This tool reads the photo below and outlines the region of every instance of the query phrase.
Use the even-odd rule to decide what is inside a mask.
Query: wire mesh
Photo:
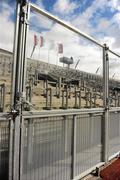
[[[6,121],[4,120],[0,120],[0,179],[3,180],[7,180],[8,178],[8,167],[9,155],[8,157],[9,151],[8,152],[9,145],[9,123],[6,119]]]
[[[71,160],[72,132],[72,118],[70,117],[51,117],[49,118],[45,118],[31,119],[25,120],[24,127],[24,134],[23,139],[24,137],[23,154],[23,160],[22,167],[23,165],[22,178],[24,180],[57,180],[67,180],[71,179]]]
[[[76,159],[76,176],[80,174],[85,171],[94,166],[98,163],[101,162],[101,141],[101,127],[102,115],[92,114],[90,114],[85,115],[81,115],[77,116],[77,121],[76,143],[76,152],[77,150]]]
[[[120,112],[112,112],[110,113],[109,124],[109,156],[110,156],[120,151]]]

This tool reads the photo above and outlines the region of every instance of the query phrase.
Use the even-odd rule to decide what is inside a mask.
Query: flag
[[[40,36],[40,47],[43,47],[44,45],[44,40],[43,36]]]
[[[60,43],[58,45],[58,53],[61,54],[63,53],[63,45],[64,44]]]
[[[34,46],[37,46],[38,42],[38,39],[36,35],[34,35]]]

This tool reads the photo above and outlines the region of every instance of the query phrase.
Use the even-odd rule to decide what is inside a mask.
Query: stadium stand
[[[29,101],[29,103],[25,106],[25,110],[29,110],[31,108],[36,110],[43,109],[57,109],[61,108],[65,109],[70,108],[94,108],[103,106],[103,85],[102,76],[95,74],[89,73],[74,69],[65,67],[58,66],[40,61],[28,58],[27,61],[26,85],[26,102]],[[1,108],[0,109],[2,112],[4,108],[8,111],[10,104],[11,84],[13,57],[12,53],[3,49],[0,49],[0,73],[1,77],[0,82],[0,87],[5,86],[5,91],[1,90],[3,88],[0,88],[0,92],[1,97],[0,102],[2,106],[6,106]],[[120,82],[114,79],[110,79],[109,84],[109,88],[110,100],[111,106],[120,106]],[[2,98],[5,96],[7,98]]]

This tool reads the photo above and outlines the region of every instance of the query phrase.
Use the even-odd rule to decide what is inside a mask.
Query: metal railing
[[[10,131],[9,120],[6,118],[7,117],[0,114],[0,179],[8,179],[9,167],[9,129]]]
[[[116,112],[110,112],[109,121],[109,156],[111,156],[117,152],[120,151],[120,112],[114,111]]]
[[[42,112],[38,115],[23,115],[23,128],[24,130],[22,136],[22,149],[21,154],[22,152],[21,167],[21,179],[25,180],[30,178],[35,180],[40,179],[60,179],[65,180],[73,179],[85,171],[99,163],[102,162],[102,148],[101,139],[102,129],[101,127],[103,115],[103,109],[94,111],[90,110],[89,109],[89,113],[83,110],[77,112],[74,109],[72,113],[68,112],[55,111],[50,114],[43,112],[43,115]]]
[[[13,173],[17,174],[18,168],[20,172],[19,180],[25,180],[30,179],[34,180],[45,179],[61,179],[66,180],[75,179],[79,179],[85,176],[85,175],[101,165],[105,163],[104,160],[103,124],[104,116],[104,109],[83,109],[79,110],[71,109],[71,111],[67,110],[62,110],[34,112],[23,112],[21,126],[18,125],[18,119],[14,122],[9,118],[8,120],[8,115],[1,116],[0,121],[0,137],[1,149],[0,147],[1,156],[0,177],[4,177],[7,178],[9,174],[9,179],[12,179]],[[110,110],[109,123],[109,144],[108,151],[109,153],[108,158],[111,158],[114,154],[119,153],[120,143],[119,144],[120,132],[120,108],[115,108]],[[19,148],[20,150],[20,160],[18,157]],[[15,133],[17,136],[15,139]],[[9,167],[9,172],[8,171],[8,165]],[[13,161],[16,165],[15,167]]]
[[[100,165],[104,164],[104,150],[103,131],[104,109],[74,110],[71,109],[71,113],[69,110],[58,110],[47,112],[49,111],[42,111],[38,113],[33,112],[24,112],[23,115],[22,126],[21,143],[21,153],[20,170],[21,174],[20,178],[26,180],[30,178],[34,180],[43,179],[63,179],[61,180],[79,179],[83,177],[90,171],[95,170],[95,167],[99,167]],[[120,121],[119,117],[120,109],[114,109],[109,113],[111,114],[109,120],[110,124],[109,131],[109,137],[110,137],[108,150],[109,154],[108,159],[114,154],[119,152],[119,126]],[[113,128],[113,125],[112,125],[114,118],[116,121]]]
[[[23,0],[17,2],[16,25],[14,47],[14,61],[13,72],[12,95],[11,111],[6,115],[0,115],[0,179],[17,180],[25,180],[29,179],[34,180],[46,179],[57,180],[69,180],[73,179],[76,180],[81,178],[94,169],[107,162],[114,154],[119,153],[120,119],[120,108],[110,108],[109,95],[109,88],[108,84],[109,80],[109,52],[120,58],[120,55],[109,49],[107,45],[102,45],[91,37],[83,33],[77,29],[61,20],[37,7],[36,5],[29,3]],[[102,48],[103,52],[103,108],[57,110],[34,112],[30,111],[26,112],[23,111],[23,104],[26,103],[29,105],[25,94],[26,88],[25,84],[26,82],[26,46],[29,23],[30,9],[58,23],[64,27],[74,32],[92,42]],[[77,101],[78,97],[76,97],[76,106],[78,106]],[[6,120],[1,119],[5,116]],[[30,110],[32,109],[26,107]]]

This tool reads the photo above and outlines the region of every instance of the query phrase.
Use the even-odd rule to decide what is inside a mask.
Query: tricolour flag
[[[40,47],[43,47],[44,45],[44,40],[43,36],[40,36]]]
[[[34,35],[34,46],[37,46],[38,44],[38,40],[37,35]]]
[[[64,44],[60,43],[58,45],[58,53],[61,54],[63,53],[63,45]]]

